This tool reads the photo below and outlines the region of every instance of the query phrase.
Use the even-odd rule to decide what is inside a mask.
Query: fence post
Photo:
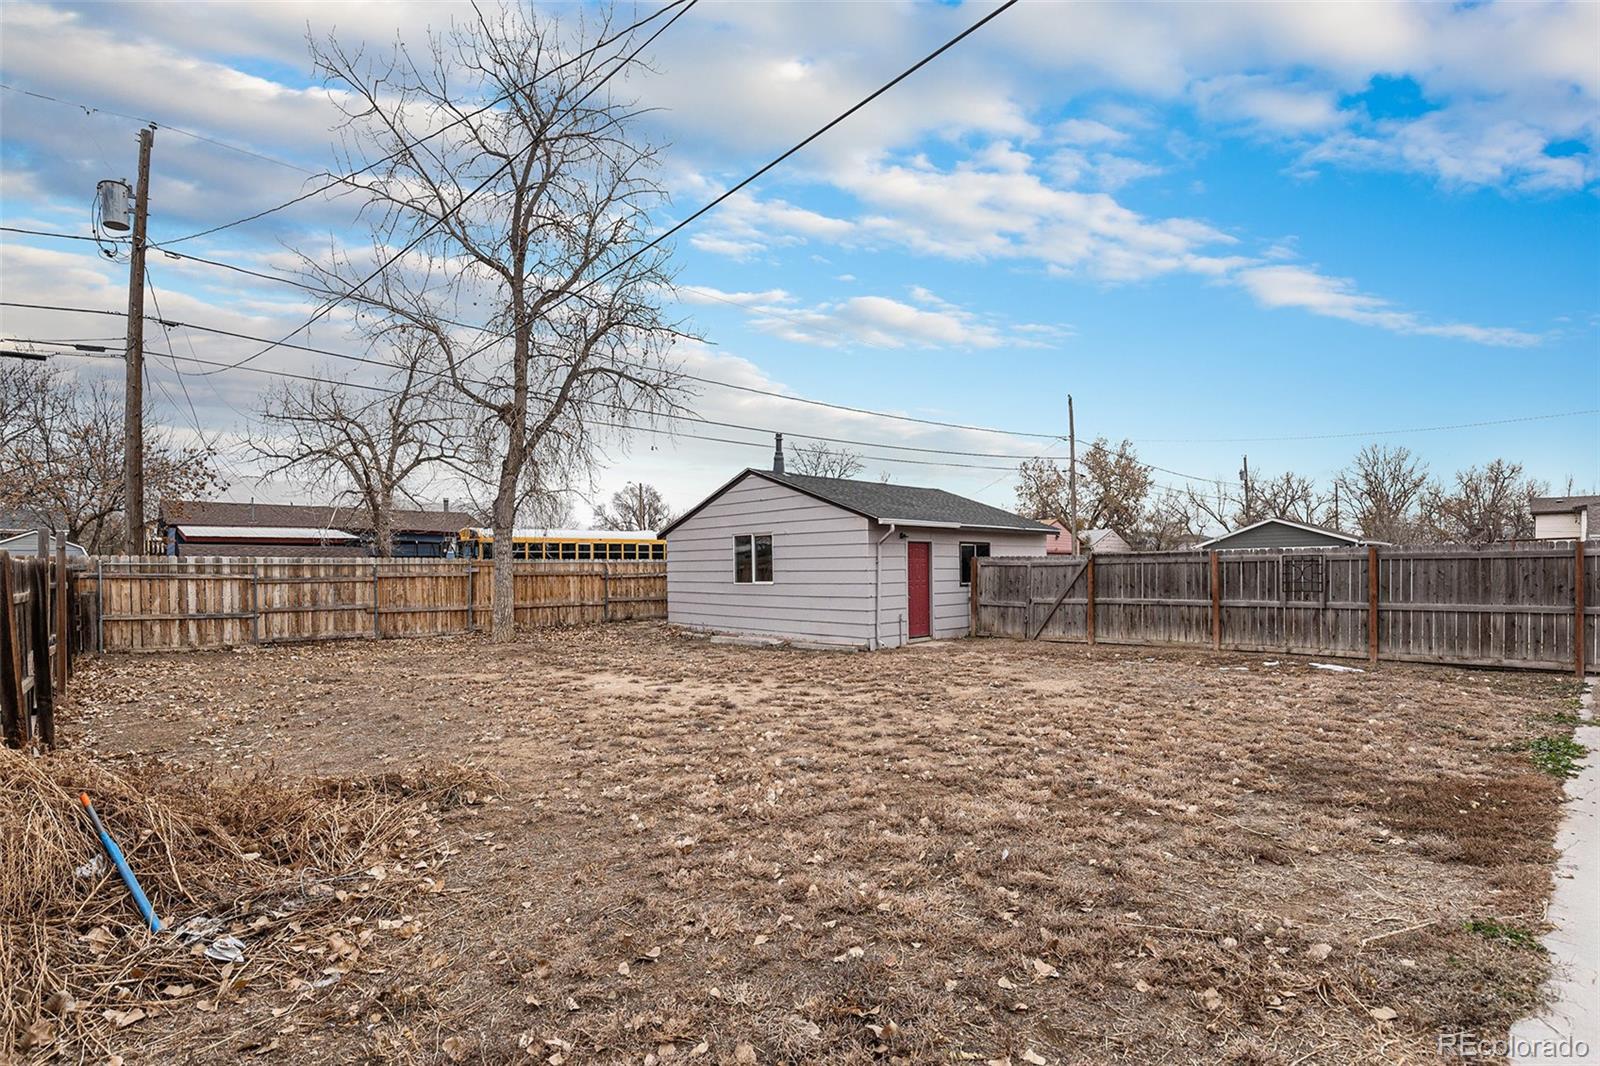
[[[1581,680],[1585,673],[1586,632],[1585,621],[1585,555],[1586,541],[1581,538],[1576,541],[1574,560],[1575,570],[1574,595],[1574,662],[1576,676]]]
[[[1367,557],[1368,577],[1368,598],[1369,664],[1376,665],[1379,659],[1379,582],[1378,547],[1369,544]]]
[[[1220,651],[1222,646],[1221,639],[1222,618],[1221,609],[1221,577],[1220,556],[1218,551],[1212,550],[1210,554],[1210,586],[1212,641],[1214,650]]]
[[[602,587],[602,622],[609,622],[609,593],[610,573],[608,564],[602,564],[600,572]]]
[[[981,569],[981,563],[979,557],[974,553],[971,562],[969,576],[969,636],[979,636],[979,584]]]
[[[467,563],[467,632],[471,633],[476,631],[475,609],[476,587],[476,576],[477,570],[475,560],[469,559]]]
[[[68,683],[71,667],[71,637],[68,607],[69,589],[67,570],[66,536],[64,531],[57,531],[55,538],[55,619],[57,646],[58,687],[64,691]]]
[[[1091,552],[1086,562],[1086,636],[1088,645],[1094,645],[1096,641],[1095,616],[1095,557]]]
[[[34,634],[32,642],[35,708],[40,742],[48,747],[54,747],[54,690],[52,670],[52,659],[49,646],[50,627],[48,553],[36,556],[32,566],[32,592],[30,598],[30,624]]]
[[[381,639],[380,600],[380,583],[378,563],[374,562],[372,566],[372,622],[374,639]]]
[[[13,565],[10,554],[0,550],[0,600],[3,604],[3,615],[0,619],[0,653],[4,654],[5,661],[0,664],[0,675],[3,675],[4,723],[5,742],[11,747],[21,748],[28,738],[30,723],[23,695],[20,648],[22,639],[15,620]]]

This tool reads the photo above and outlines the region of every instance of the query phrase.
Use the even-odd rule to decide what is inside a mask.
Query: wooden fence
[[[34,556],[14,555],[0,550],[0,651],[0,736],[7,747],[19,748],[34,744],[55,745],[54,712],[56,701],[64,693],[73,674],[74,656],[86,648],[90,617],[81,598],[81,572],[70,567],[63,537],[57,536],[53,553],[42,533],[39,552]]]
[[[1145,553],[1080,557],[981,558],[971,592],[974,635],[1099,643],[1182,646],[1470,665],[1583,671],[1600,661],[1600,541],[1551,547],[1472,550],[1436,548]]]
[[[163,651],[348,638],[382,638],[452,634],[487,629],[493,608],[492,562],[472,560],[443,560],[167,558],[154,557],[102,557],[87,576],[98,608],[95,648],[105,651]],[[666,617],[666,580],[663,562],[524,562],[515,565],[515,615],[518,625],[538,626]]]

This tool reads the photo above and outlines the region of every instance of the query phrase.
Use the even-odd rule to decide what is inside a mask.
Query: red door
[[[926,542],[908,541],[907,545],[908,633],[909,638],[931,637],[931,545]]]

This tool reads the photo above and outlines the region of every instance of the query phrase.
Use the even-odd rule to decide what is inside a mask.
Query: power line
[[[149,118],[140,117],[104,108],[68,100],[1,82],[0,89],[74,108],[82,111],[86,117],[97,112],[149,125],[238,153],[314,176],[319,172],[273,156]]]
[[[818,400],[691,374],[680,374],[683,378],[715,386],[768,396],[777,399],[887,419],[983,433],[1059,441],[1060,434],[1040,433],[927,419]],[[1331,439],[1353,436],[1380,436],[1486,427],[1600,414],[1600,409],[1574,410],[1434,426],[1379,430],[1353,434],[1340,433],[1281,438],[1258,438],[1263,441],[1278,440]],[[82,313],[125,318],[125,311],[4,300],[0,300],[0,306],[68,313]],[[285,343],[281,347],[387,368],[390,363],[313,346]],[[165,320],[167,325],[257,342],[265,338],[195,323]],[[1224,479],[1201,477],[1139,461],[1141,466],[1201,482],[1232,484]],[[990,453],[942,451],[941,453],[992,457]],[[816,437],[796,433],[809,439],[825,439],[840,443],[852,443],[846,439]],[[1046,458],[1050,456],[1019,456],[1014,458]],[[869,442],[867,446],[885,446]]]
[[[467,206],[470,201],[499,178],[500,173],[513,165],[513,160],[509,157],[448,210],[434,219],[419,233],[346,292],[329,301],[310,316],[305,322],[291,330],[280,341],[270,344],[233,365],[241,366],[254,360],[326,316],[340,303],[357,295],[361,289],[417,247],[440,226]],[[635,58],[697,4],[699,0],[687,0],[687,4],[627,56],[577,100],[573,107],[577,107],[602,88],[615,76],[632,64]],[[221,369],[200,372],[197,376],[213,376]]]
[[[0,226],[0,232],[6,232],[18,234],[68,240],[85,241],[100,244],[102,239],[93,236],[89,236],[8,226]],[[105,238],[109,240],[122,241],[132,239],[127,237]]]
[[[407,151],[417,148],[447,131],[501,104],[519,92],[523,92],[569,65],[594,53],[623,38],[686,1],[673,0],[657,11],[555,66],[527,82],[504,92],[482,106],[444,125],[423,137],[411,142],[405,142],[392,153],[349,174],[336,176],[332,181],[289,200],[235,220],[163,242],[156,247],[186,242],[253,221],[295,205],[340,185],[348,184],[354,179],[398,158]],[[687,0],[691,6],[695,0]]]
[[[578,288],[567,291],[553,301],[549,309],[553,309],[572,297],[581,295],[699,219],[815,141],[1015,5],[1019,0],[1006,0],[999,6],[975,22],[794,145],[615,264]],[[510,338],[513,334],[508,332],[492,339],[472,354],[486,350],[489,345]]]

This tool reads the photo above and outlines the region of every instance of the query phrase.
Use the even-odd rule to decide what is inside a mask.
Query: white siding
[[[1580,515],[1574,511],[1569,513],[1543,514],[1534,516],[1535,522],[1535,538],[1540,539],[1557,540],[1578,538],[1580,534]]]
[[[747,475],[667,535],[668,616],[671,623],[714,631],[786,638],[864,648],[870,643],[872,608],[872,563],[865,518],[763,478]],[[774,582],[770,584],[741,584],[734,581],[734,535],[765,532],[773,535]]]
[[[882,576],[879,638],[884,648],[902,644],[908,622],[908,595],[906,579],[906,545],[910,539],[931,543],[931,628],[934,639],[967,636],[970,619],[970,588],[960,584],[959,545],[965,542],[988,542],[991,556],[1043,556],[1046,552],[1047,534],[988,532],[909,528],[903,530],[907,539],[901,539],[898,531],[882,544]],[[874,543],[888,527],[873,524],[867,536]]]

